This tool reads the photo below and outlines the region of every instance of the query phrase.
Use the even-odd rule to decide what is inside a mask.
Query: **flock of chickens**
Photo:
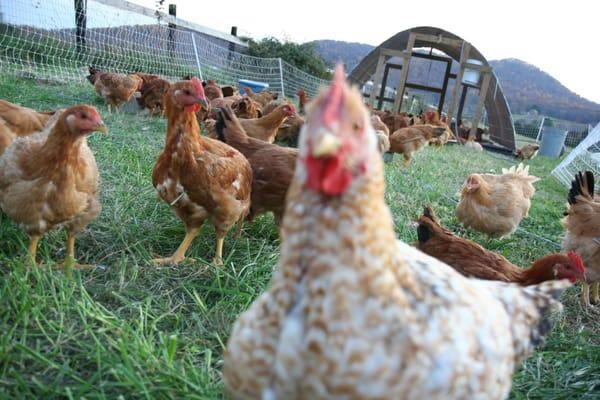
[[[168,118],[165,145],[153,168],[152,181],[156,191],[185,225],[186,236],[171,256],[152,260],[157,264],[179,264],[207,219],[216,228],[215,264],[222,264],[224,238],[234,225],[239,236],[244,222],[271,211],[280,230],[281,256],[268,288],[235,323],[224,354],[223,377],[227,394],[236,399],[422,398],[503,399],[509,394],[513,369],[539,345],[550,329],[549,312],[561,308],[558,299],[562,290],[578,280],[582,282],[582,305],[590,307],[590,299],[599,304],[600,260],[600,202],[594,196],[594,174],[587,172],[577,173],[569,193],[563,246],[566,253],[549,254],[524,269],[441,226],[432,208],[427,206],[418,222],[416,247],[397,241],[389,209],[385,203],[382,151],[402,152],[406,165],[414,152],[429,144],[441,146],[455,135],[434,111],[415,117],[367,109],[358,91],[346,85],[343,68],[337,67],[331,84],[309,103],[304,91],[298,91],[300,116],[293,105],[268,92],[255,93],[244,87],[244,95],[210,81],[204,83],[194,77],[173,83],[149,74],[120,75],[91,68],[88,78],[110,109],[135,97],[141,106]],[[0,100],[0,210],[22,226],[30,237],[29,254],[35,265],[37,243],[47,231],[63,225],[67,232],[67,255],[61,266],[68,268],[88,267],[75,262],[74,237],[100,213],[97,165],[86,141],[87,134],[108,131],[94,106],[81,105],[45,114]],[[536,179],[521,164],[497,174],[472,174],[466,178],[455,214],[465,226],[498,238],[512,234],[529,211]],[[458,137],[474,150],[481,147],[474,139]],[[297,148],[277,145],[274,140],[297,142]],[[209,136],[200,134],[202,123]]]

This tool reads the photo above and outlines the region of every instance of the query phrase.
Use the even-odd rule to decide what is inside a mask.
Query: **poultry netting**
[[[0,66],[4,72],[11,72],[23,77],[63,81],[84,80],[89,66],[112,72],[142,72],[156,74],[175,80],[187,75],[196,75],[205,80],[213,79],[222,84],[238,85],[240,78],[267,83],[270,90],[292,98],[300,87],[311,97],[327,82],[306,73],[278,58],[258,58],[241,53],[239,45],[231,44],[222,39],[179,26],[175,28],[171,27],[162,19],[138,12],[127,9],[127,3],[117,0],[81,1],[87,4],[85,43],[78,43],[75,22],[75,10],[71,0],[46,1],[32,0],[13,0],[0,2]],[[182,26],[192,25],[180,20]]]

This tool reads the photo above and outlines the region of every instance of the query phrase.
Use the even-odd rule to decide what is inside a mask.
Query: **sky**
[[[300,42],[322,39],[329,39],[378,45],[396,33],[413,27],[427,25],[445,29],[470,42],[488,59],[517,58],[536,66],[553,76],[571,90],[588,99],[600,103],[600,58],[597,45],[600,2],[579,0],[561,1],[515,0],[477,1],[467,0],[387,1],[373,0],[357,2],[298,0],[235,1],[165,0],[177,4],[178,17],[227,33],[233,25],[238,26],[238,34],[259,39],[268,36]],[[139,4],[154,8],[155,0],[132,0]]]
[[[243,0],[208,1],[202,0],[165,0],[165,11],[170,3],[175,3],[180,18],[214,29],[228,33],[232,25],[238,27],[238,35],[249,36],[258,39],[269,36],[301,43],[312,40],[329,39],[378,45],[395,34],[413,27],[426,25],[442,28],[470,42],[488,59],[517,58],[534,65],[553,76],[571,90],[588,99],[600,104],[600,58],[597,54],[598,20],[600,13],[600,1],[594,0],[547,1],[533,0],[461,0],[393,1],[371,0],[363,2],[314,0]],[[72,9],[72,0],[0,0],[0,12],[13,23],[36,25],[42,15],[47,28],[74,27],[72,14],[58,10]],[[93,1],[88,1],[89,15],[105,16],[101,18],[88,18],[88,27],[134,23],[154,23],[154,19],[120,11]],[[157,0],[128,0],[153,9]]]

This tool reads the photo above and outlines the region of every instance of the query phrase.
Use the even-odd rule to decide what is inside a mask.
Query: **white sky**
[[[377,45],[396,33],[412,27],[426,25],[439,27],[454,33],[473,44],[488,59],[517,58],[532,64],[549,73],[570,89],[584,97],[600,104],[600,54],[598,49],[600,2],[580,0],[561,1],[503,0],[490,1],[456,0],[398,1],[385,2],[380,0],[360,1],[295,0],[237,1],[170,0],[178,5],[178,17],[228,33],[232,25],[238,26],[238,34],[259,38],[269,36],[301,42],[319,39],[332,39]],[[132,0],[142,5],[154,7],[154,0]]]

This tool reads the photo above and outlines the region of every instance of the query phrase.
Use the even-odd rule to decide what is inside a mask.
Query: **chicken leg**
[[[185,259],[185,254],[187,250],[190,246],[194,239],[198,236],[200,232],[200,227],[187,229],[185,237],[180,245],[173,255],[170,257],[153,259],[151,263],[158,265],[165,265],[172,264],[177,265]]]
[[[215,257],[213,261],[214,265],[223,265],[222,254],[223,247],[224,241],[224,236],[219,235],[217,236],[216,245],[216,250]]]
[[[595,282],[591,284],[591,300],[594,304],[598,305],[600,302],[600,295],[599,290],[600,282]]]
[[[34,235],[30,235],[30,240],[28,248],[28,251],[34,266],[37,265],[36,259],[37,253],[37,248],[40,237],[41,236]]]
[[[589,289],[589,284],[585,282],[582,282],[581,287],[581,304],[583,308],[588,309],[590,308]]]
[[[84,264],[80,264],[75,261],[75,240],[76,234],[73,232],[67,231],[67,253],[65,258],[63,262],[58,266],[62,269],[68,270],[69,269],[87,269],[94,268],[94,265]]]

